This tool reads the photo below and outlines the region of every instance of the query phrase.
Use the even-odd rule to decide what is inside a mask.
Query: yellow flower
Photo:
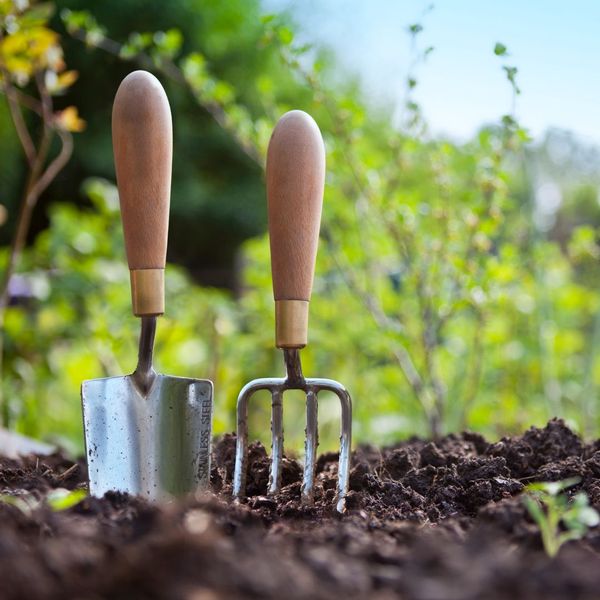
[[[80,132],[84,130],[86,125],[85,121],[79,117],[77,109],[75,106],[70,106],[56,114],[56,121],[60,127],[68,131],[75,132]]]

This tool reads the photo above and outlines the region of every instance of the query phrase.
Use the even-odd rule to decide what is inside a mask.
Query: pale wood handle
[[[325,149],[319,128],[313,119],[304,112],[296,110],[287,113],[279,120],[273,132],[268,148],[266,172],[269,228],[274,298],[279,303],[277,313],[277,346],[282,347],[300,347],[306,344],[308,308],[313,282],[322,207],[325,172]]]
[[[135,315],[160,314],[164,311],[164,292],[161,274],[142,274],[143,285],[134,285],[135,272],[139,270],[161,270],[165,267],[167,243],[172,161],[172,120],[167,96],[159,81],[150,73],[143,71],[131,72],[122,82],[115,97],[112,115],[113,146],[123,225],[127,258],[132,275],[132,292]]]

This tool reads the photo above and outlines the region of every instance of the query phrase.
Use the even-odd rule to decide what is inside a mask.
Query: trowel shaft
[[[142,393],[145,394],[149,391],[156,377],[156,373],[153,367],[153,356],[154,344],[157,322],[157,318],[154,314],[153,316],[141,316],[141,327],[139,343],[138,360],[137,366],[132,376],[136,384]]]

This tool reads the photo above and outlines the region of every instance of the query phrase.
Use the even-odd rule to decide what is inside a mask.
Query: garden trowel
[[[159,500],[194,492],[207,486],[209,481],[213,386],[211,381],[160,375],[153,370],[152,359],[157,317],[164,313],[164,271],[166,259],[172,155],[172,121],[167,97],[159,81],[150,73],[137,71],[128,75],[120,85],[115,98],[112,116],[113,145],[127,258],[130,271],[133,313],[141,319],[138,365],[132,375],[84,381],[82,385],[82,403],[89,477],[90,493],[99,497],[111,489]]]

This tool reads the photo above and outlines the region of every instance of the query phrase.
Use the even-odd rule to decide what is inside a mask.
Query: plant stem
[[[2,380],[3,366],[5,312],[10,300],[10,283],[27,240],[33,212],[41,195],[64,167],[72,154],[73,143],[71,134],[55,125],[51,98],[44,84],[42,72],[37,74],[36,82],[41,102],[19,92],[14,88],[4,67],[0,66],[4,83],[2,88],[7,98],[12,120],[29,166],[29,172],[20,204],[15,231],[10,245],[9,254],[0,285],[0,380]],[[43,125],[37,149],[34,144],[21,112],[21,103],[34,111],[42,118]],[[44,171],[50,150],[52,138],[56,131],[62,143],[59,153]],[[10,412],[9,407],[3,396],[3,389],[0,385],[1,424],[7,427],[10,423]]]

